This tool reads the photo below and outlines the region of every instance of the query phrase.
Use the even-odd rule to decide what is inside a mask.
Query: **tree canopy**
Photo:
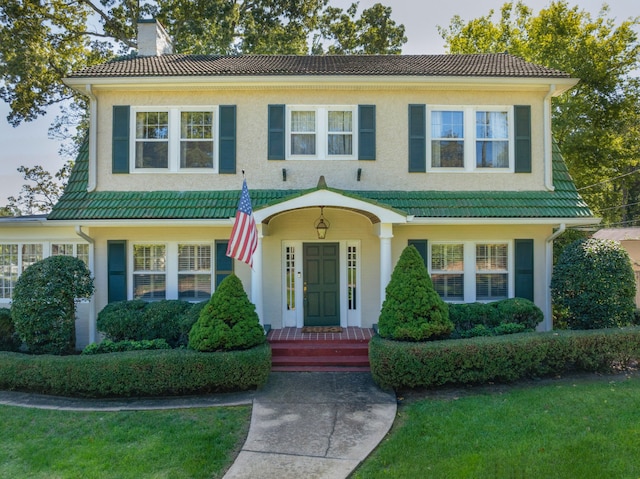
[[[468,21],[456,15],[452,19],[448,27],[437,27],[450,53],[490,53],[508,52],[532,62],[564,71],[581,80],[577,87],[553,100],[553,132],[580,192],[597,214],[603,216],[605,224],[629,224],[640,212],[640,163],[640,82],[637,76],[640,65],[640,46],[637,33],[640,17],[631,18],[617,22],[613,19],[607,6],[603,5],[596,17],[577,6],[571,6],[564,0],[552,1],[536,15],[521,1],[504,3],[498,15],[491,9],[487,15]]]
[[[250,53],[272,54],[345,53],[399,53],[406,40],[403,25],[397,25],[391,18],[391,8],[376,4],[358,15],[358,3],[353,3],[346,11],[329,5],[329,0],[160,0],[145,2],[124,0],[2,0],[0,8],[0,98],[10,104],[11,111],[7,119],[14,126],[42,115],[50,105],[71,99],[84,101],[62,83],[62,79],[72,71],[108,60],[116,55],[125,54],[136,48],[136,21],[140,18],[154,17],[160,21],[173,39],[176,53],[201,54],[227,54]]]

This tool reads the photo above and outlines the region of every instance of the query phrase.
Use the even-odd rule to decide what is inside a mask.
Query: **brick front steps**
[[[370,371],[368,356],[368,343],[373,334],[373,329],[350,328],[344,328],[342,333],[315,333],[303,334],[300,329],[288,328],[270,331],[267,337],[272,349],[272,371],[317,371],[366,372]]]

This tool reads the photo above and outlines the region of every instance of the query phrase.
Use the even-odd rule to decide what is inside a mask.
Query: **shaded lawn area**
[[[0,409],[0,423],[2,427],[0,438],[0,477],[61,478],[211,478],[221,477],[237,455],[247,435],[251,410],[250,406],[123,412],[81,412],[29,409],[3,405]]]
[[[470,394],[465,390],[431,393],[429,398],[411,399],[401,406],[390,435],[351,477],[356,478],[503,478],[639,478],[640,471],[640,376],[634,375],[553,380],[521,386],[482,388]]]

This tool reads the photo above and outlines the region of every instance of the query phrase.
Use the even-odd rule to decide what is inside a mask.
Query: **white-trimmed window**
[[[464,244],[433,244],[431,250],[431,277],[435,291],[445,300],[454,301],[464,301]]]
[[[202,301],[208,299],[211,295],[211,279],[212,273],[211,248],[211,244],[178,244],[178,299],[189,301]]]
[[[51,256],[56,256],[60,255],[65,256],[71,256],[75,257],[79,259],[85,263],[85,265],[89,266],[89,245],[85,243],[51,243]]]
[[[432,106],[428,108],[428,125],[427,130],[430,147],[428,151],[429,160],[427,163],[429,171],[514,171],[514,152],[513,107],[492,106],[488,107],[457,106],[453,107]]]
[[[216,140],[217,107],[166,107],[160,108],[132,107],[132,155],[133,171],[167,171],[171,172],[184,171],[215,171],[217,167],[216,149],[214,147]]]
[[[295,253],[295,246],[285,246],[285,283],[286,309],[289,311],[295,311],[296,307],[295,295],[296,291],[295,285],[296,281],[295,260],[296,260]]]
[[[348,289],[347,294],[348,310],[352,311],[357,309],[358,277],[359,266],[358,261],[359,263],[358,247],[355,245],[347,245],[347,285]]]
[[[11,299],[15,285],[21,273],[25,271],[29,266],[43,259],[43,243],[10,243],[8,244],[0,244],[0,299]]]
[[[464,113],[460,111],[431,110],[431,167],[436,168],[464,168],[465,164],[464,149]]]
[[[482,301],[504,299],[508,297],[509,288],[508,259],[508,245],[505,243],[476,244],[476,299]]]
[[[506,111],[476,111],[476,168],[509,168],[509,126],[508,115]]]
[[[513,294],[512,278],[513,260],[510,256],[512,250],[510,241],[476,242],[472,241],[430,242],[425,241],[429,246],[428,270],[435,290],[445,301],[460,302],[493,301],[508,298]],[[420,240],[411,240],[415,242]]]
[[[0,244],[0,299],[11,299],[14,288],[19,276],[20,268],[20,264],[18,252],[19,248],[19,244]]]
[[[162,244],[133,244],[133,299],[142,299],[151,301],[156,300],[161,300],[166,298],[166,245]]]
[[[354,133],[357,129],[356,121],[357,117],[357,106],[287,106],[287,159],[356,159],[356,144],[354,140]]]

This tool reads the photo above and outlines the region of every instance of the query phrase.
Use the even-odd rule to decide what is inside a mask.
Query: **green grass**
[[[559,380],[543,385],[502,387],[471,394],[439,394],[400,406],[398,417],[390,435],[351,477],[368,479],[383,478],[492,478],[640,478],[640,377],[615,377],[592,380]]]
[[[250,406],[127,412],[81,412],[42,410],[3,406],[0,410],[0,478],[44,478],[51,479],[74,478],[203,478],[221,477],[233,461],[247,434],[250,418]]]

